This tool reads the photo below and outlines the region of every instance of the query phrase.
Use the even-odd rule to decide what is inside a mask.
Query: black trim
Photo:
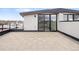
[[[57,18],[58,20],[58,15],[56,13],[56,32],[58,28]]]
[[[74,14],[73,15],[73,21],[75,21]]]
[[[51,32],[51,14],[49,14],[49,29]]]
[[[70,15],[67,15],[67,21],[70,21],[68,20],[69,16]]]
[[[39,13],[38,16],[38,20],[37,18],[38,22],[38,33],[39,31]]]
[[[79,41],[79,38],[77,38],[68,34],[65,33],[61,31],[57,31],[69,37],[72,37],[70,38],[77,40],[75,41]]]
[[[50,32],[48,31],[44,31],[32,30],[11,30],[11,32]],[[56,31],[50,31],[53,32],[58,32]]]
[[[19,32],[38,32],[38,30],[24,30],[22,31],[16,31]]]
[[[45,30],[45,14],[44,16],[44,32]]]
[[[62,22],[79,22],[79,20],[74,20],[76,21],[59,21]]]

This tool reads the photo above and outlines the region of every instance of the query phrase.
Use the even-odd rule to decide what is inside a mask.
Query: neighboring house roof
[[[25,15],[38,14],[52,14],[65,13],[79,13],[79,11],[77,10],[68,9],[60,8],[54,8],[56,9],[51,9],[41,10],[28,12],[21,12],[20,15],[25,16]]]

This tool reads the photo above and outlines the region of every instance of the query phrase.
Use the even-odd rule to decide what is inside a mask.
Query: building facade
[[[79,11],[75,10],[68,9],[58,8],[57,9],[53,9],[43,10],[38,11],[26,12],[20,13],[24,18],[24,30],[27,31],[38,31],[41,32],[39,31],[48,32],[59,31],[67,34],[73,36],[77,38],[79,38]]]

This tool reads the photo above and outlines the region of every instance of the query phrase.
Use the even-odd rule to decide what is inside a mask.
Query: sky
[[[20,14],[20,12],[25,12],[38,10],[42,10],[42,8],[0,8],[0,20],[23,20],[23,18]]]
[[[25,12],[31,11],[40,10],[44,8],[71,8],[79,10],[79,0],[0,0],[0,20],[23,20],[22,16],[18,13],[23,12],[24,12],[27,11]]]
[[[43,8],[0,8],[0,20],[23,20],[23,17],[18,13],[22,12],[26,12],[38,10],[43,10]],[[72,8],[78,10],[79,10],[78,8]],[[44,9],[45,9],[45,8],[44,7]]]

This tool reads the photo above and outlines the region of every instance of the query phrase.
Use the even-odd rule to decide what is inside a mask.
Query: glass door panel
[[[49,15],[45,15],[45,31],[50,31],[49,28],[49,23],[50,25],[49,20]]]
[[[45,16],[43,15],[38,15],[38,30],[40,31],[44,31],[44,22]]]
[[[56,15],[51,15],[51,31],[56,31]]]

